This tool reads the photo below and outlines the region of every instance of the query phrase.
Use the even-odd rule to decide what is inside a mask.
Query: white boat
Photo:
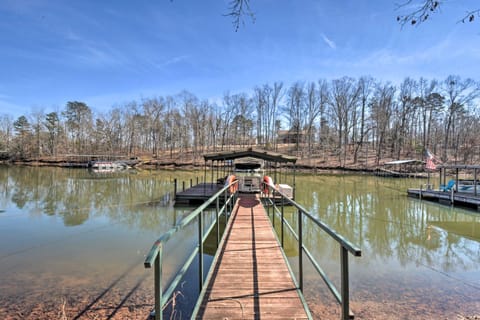
[[[123,170],[128,168],[128,166],[125,162],[119,161],[91,161],[88,163],[88,167],[92,169],[92,170],[106,172],[106,171],[110,171]]]
[[[234,161],[234,170],[233,174],[235,175],[239,182],[238,184],[239,192],[246,193],[260,193],[264,176],[263,164],[264,166],[263,160],[252,158],[242,158]]]
[[[459,180],[457,185],[454,186],[454,190],[457,192],[464,193],[475,193],[475,189],[478,194],[480,194],[480,181],[468,180]]]
[[[264,161],[259,159],[251,158],[240,158],[234,162],[234,170],[233,174],[239,182],[238,185],[239,192],[244,193],[258,193],[262,192],[266,194],[271,194],[271,190],[265,185],[272,187],[281,192],[286,196],[293,200],[293,191],[292,187],[286,184],[275,184],[273,180],[270,176],[265,175],[264,168]]]

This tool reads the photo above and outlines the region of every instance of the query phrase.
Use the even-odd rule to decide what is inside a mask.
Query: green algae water
[[[145,319],[153,306],[153,270],[143,269],[144,259],[154,241],[186,216],[192,208],[175,208],[172,204],[173,178],[183,182],[203,176],[203,172],[157,171],[145,170],[98,174],[81,169],[11,167],[0,167],[0,319]],[[407,188],[420,186],[425,180],[405,179],[389,179],[360,175],[301,175],[296,178],[296,200],[317,217],[362,249],[362,258],[350,257],[350,279],[351,307],[357,319],[461,319],[480,315],[480,213],[406,197]],[[307,222],[304,226],[304,242],[339,288],[339,245]],[[339,319],[340,311],[321,279],[306,262],[305,295],[315,318]],[[196,223],[169,241],[164,269],[168,279],[195,246]],[[177,319],[188,318],[188,311],[181,308],[193,303],[186,293],[194,289],[188,284],[197,280],[187,278],[175,301]],[[287,235],[287,255],[295,271],[298,259],[294,240]],[[292,209],[287,209],[287,216],[294,226],[298,222]]]

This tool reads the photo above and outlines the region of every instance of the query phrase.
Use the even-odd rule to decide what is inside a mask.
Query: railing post
[[[154,279],[155,283],[154,287],[155,293],[155,320],[163,320],[162,301],[162,263],[163,263],[162,259],[163,253],[162,246],[160,243],[159,247],[159,251],[155,261]]]
[[[349,281],[348,258],[348,253],[347,249],[340,245],[341,251],[341,288],[342,304],[341,309],[342,307],[342,320],[346,320],[349,319]]]
[[[199,292],[201,292],[203,288],[203,276],[204,272],[203,267],[203,220],[203,211],[201,211],[199,215],[198,230],[199,251]]]
[[[216,232],[217,248],[218,248],[220,240],[220,236],[219,219],[219,197],[217,197],[216,200]]]
[[[224,206],[225,223],[225,229],[226,229],[228,221],[227,206],[227,193],[225,189],[224,194],[224,203],[223,208]]]
[[[302,219],[302,210],[298,210],[298,237],[299,239],[298,244],[299,264],[299,288],[302,293],[303,291],[303,244]]]
[[[273,226],[274,231],[275,229],[275,208],[276,210],[275,201],[275,190],[273,190],[272,193],[272,212]]]
[[[284,247],[284,198],[285,197],[281,196],[282,200],[281,207],[281,245],[283,249]]]

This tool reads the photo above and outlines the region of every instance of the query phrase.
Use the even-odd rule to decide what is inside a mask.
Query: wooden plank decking
[[[309,319],[282,254],[280,246],[274,235],[272,228],[264,209],[256,195],[241,194],[240,196],[225,239],[209,282],[206,291],[204,298],[195,319]]]
[[[407,191],[408,195],[412,197],[416,197],[422,199],[430,200],[442,202],[450,204],[467,206],[475,209],[480,210],[480,195],[475,195],[471,193],[467,193],[455,192],[454,193],[435,190],[409,189]]]
[[[223,184],[211,183],[200,183],[193,186],[183,191],[179,191],[175,196],[176,203],[187,204],[193,201],[200,201],[200,202],[208,200],[211,197],[224,187]]]

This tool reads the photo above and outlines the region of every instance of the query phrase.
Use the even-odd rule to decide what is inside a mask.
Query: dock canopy
[[[292,163],[296,163],[297,159],[296,157],[284,155],[267,151],[259,150],[248,149],[246,150],[229,151],[204,154],[204,160],[207,161],[233,160],[239,158],[249,157],[261,159],[268,161],[283,163],[291,162]]]
[[[414,159],[406,159],[404,160],[397,160],[384,163],[386,165],[398,165],[405,164],[424,163],[423,161]]]

